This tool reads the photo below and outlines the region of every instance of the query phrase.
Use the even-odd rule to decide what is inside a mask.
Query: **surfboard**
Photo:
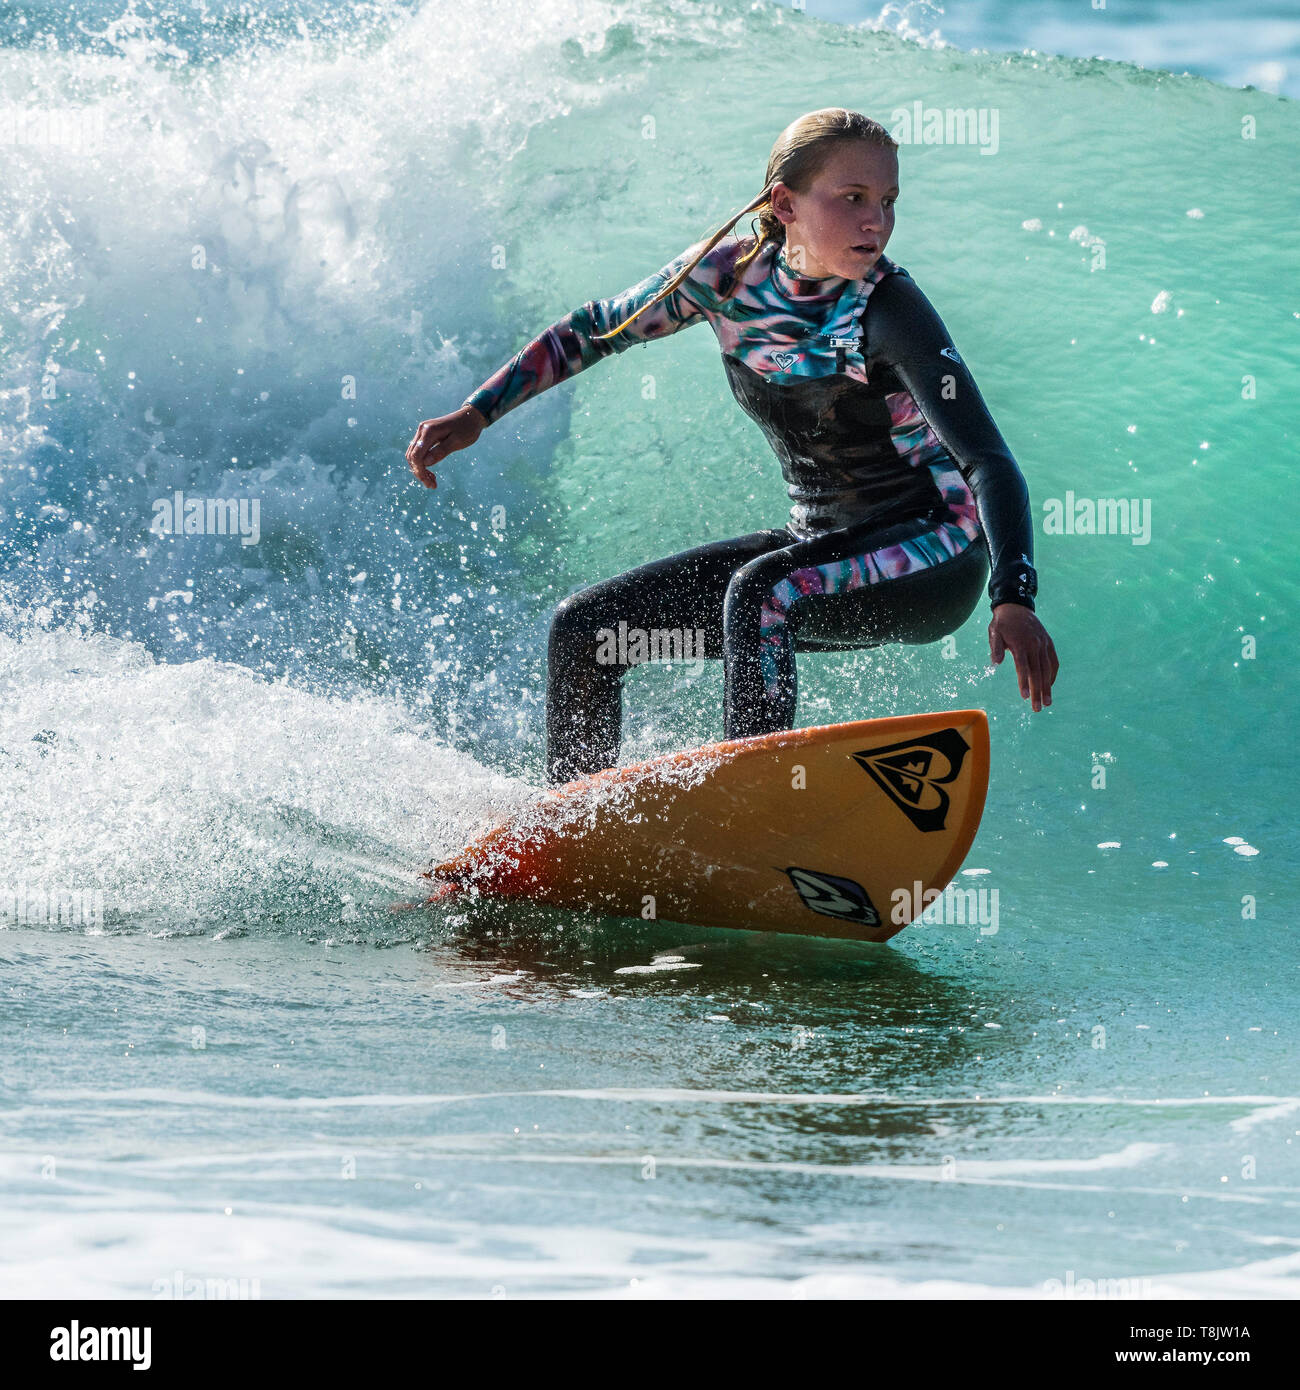
[[[893,936],[916,917],[953,878],[974,841],[986,798],[989,767],[988,718],[979,709],[842,723],[720,742],[584,777],[547,793],[539,801],[423,875],[439,884],[428,902],[459,892],[535,901],[617,917],[880,942]]]

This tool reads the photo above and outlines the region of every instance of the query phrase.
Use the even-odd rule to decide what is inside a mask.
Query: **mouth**
[[[855,254],[862,255],[870,255],[877,254],[879,250],[878,244],[874,242],[869,242],[852,247],[851,249]]]

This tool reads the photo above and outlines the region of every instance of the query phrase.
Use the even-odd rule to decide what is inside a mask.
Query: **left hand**
[[[450,453],[471,447],[487,426],[486,418],[474,407],[467,404],[447,415],[422,421],[406,450],[405,456],[411,470],[422,484],[429,488],[436,488],[436,478],[431,469]]]
[[[994,608],[989,628],[991,659],[994,665],[1001,664],[1004,653],[1009,649],[1013,656],[1022,697],[1031,699],[1034,712],[1051,703],[1051,687],[1060,668],[1053,642],[1033,611],[1021,604],[1006,601]]]

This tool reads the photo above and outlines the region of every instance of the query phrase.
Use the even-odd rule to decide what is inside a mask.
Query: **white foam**
[[[340,922],[356,920],[358,901],[384,903],[409,890],[433,854],[450,852],[472,832],[536,798],[535,789],[499,776],[429,735],[396,699],[359,693],[343,698],[312,694],[289,682],[266,682],[240,666],[208,660],[160,664],[134,642],[29,623],[20,639],[0,630],[0,665],[10,673],[11,687],[0,707],[0,741],[8,792],[0,801],[0,890],[103,890],[106,919],[164,916],[168,926],[295,910],[310,887],[314,911]]]
[[[290,1213],[270,1204],[234,1203],[230,1215],[192,1210],[186,1203],[153,1196],[138,1210],[133,1197],[107,1195],[77,1209],[17,1219],[12,1212],[0,1213],[0,1298],[155,1298],[170,1291],[177,1271],[189,1277],[256,1280],[260,1298],[374,1295],[625,1298],[754,1298],[1037,1299],[1053,1297],[1044,1285],[1002,1285],[955,1279],[906,1280],[867,1260],[821,1259],[814,1267],[800,1248],[773,1239],[673,1236],[594,1226],[549,1227],[451,1219],[419,1210],[392,1212],[305,1204]],[[1294,1298],[1300,1290],[1300,1251],[1245,1264],[1176,1274],[1145,1273],[1140,1266],[1119,1271],[1152,1299]],[[791,1271],[786,1277],[754,1272],[777,1267]],[[507,1242],[513,1253],[507,1258],[498,1253]]]

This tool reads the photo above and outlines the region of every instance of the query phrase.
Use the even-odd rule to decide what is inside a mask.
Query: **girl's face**
[[[864,276],[882,254],[894,228],[894,201],[898,193],[898,161],[895,149],[856,142],[842,144],[829,158],[807,192],[798,193],[779,181],[772,190],[772,209],[786,227],[785,254],[793,270],[811,278],[834,276],[856,279]]]

